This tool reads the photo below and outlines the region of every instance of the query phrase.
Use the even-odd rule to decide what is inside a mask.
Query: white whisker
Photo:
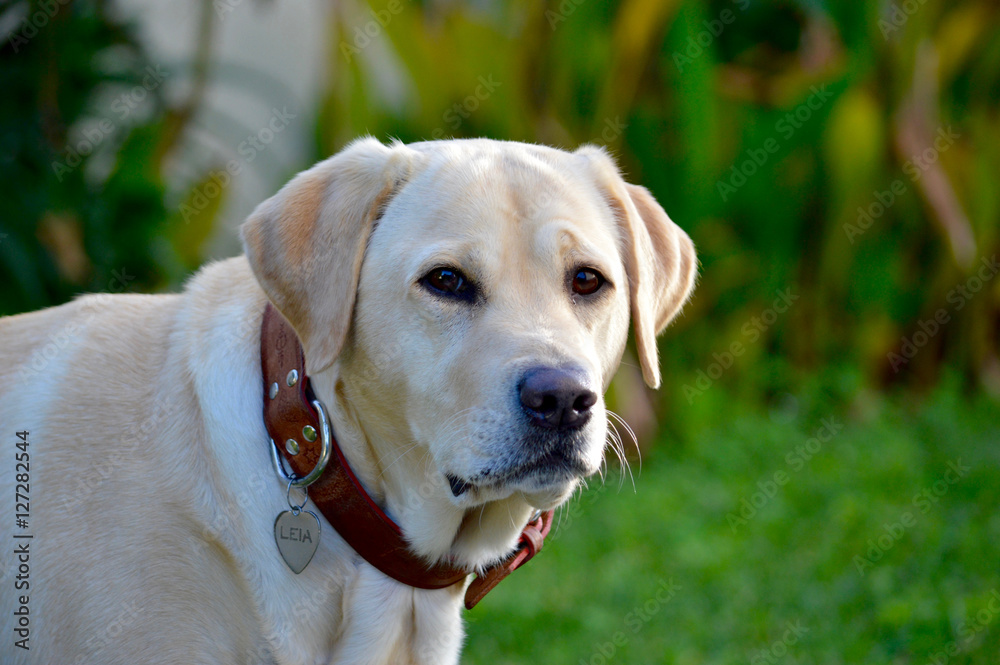
[[[636,492],[635,479],[632,473],[630,464],[627,458],[621,434],[617,426],[619,423],[624,426],[626,430],[635,442],[634,433],[621,417],[609,410],[608,413],[610,417],[608,421],[610,426],[608,431],[609,437],[609,445],[621,463],[619,491],[624,482],[625,473],[628,473],[633,488],[633,492]],[[638,451],[638,446],[636,441],[636,448]]]

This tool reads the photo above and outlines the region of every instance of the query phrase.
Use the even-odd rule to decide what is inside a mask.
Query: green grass
[[[652,663],[675,664],[786,663],[997,664],[1000,657],[1000,408],[985,397],[966,397],[952,387],[922,400],[865,396],[838,408],[804,400],[794,417],[771,417],[761,411],[729,404],[684,445],[662,440],[643,462],[634,493],[628,479],[619,491],[617,469],[560,512],[561,523],[537,559],[511,577],[467,616],[468,637],[464,664],[544,663],[549,664]],[[830,416],[844,427],[808,460],[797,452]],[[745,524],[730,523],[727,514],[738,515],[743,497],[761,506]],[[788,475],[783,486],[766,486],[779,470]],[[949,461],[969,467],[960,478],[949,472]],[[759,480],[773,496],[757,495]]]

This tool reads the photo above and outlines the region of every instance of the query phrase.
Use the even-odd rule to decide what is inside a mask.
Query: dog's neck
[[[481,569],[509,553],[514,547],[533,509],[519,494],[468,509],[454,505],[447,481],[435,467],[430,452],[407,431],[399,431],[376,417],[360,412],[358,406],[349,397],[348,379],[341,377],[340,366],[336,365],[311,377],[313,389],[319,399],[326,404],[337,440],[351,468],[369,494],[401,528],[414,552],[432,562],[449,560],[469,568]]]

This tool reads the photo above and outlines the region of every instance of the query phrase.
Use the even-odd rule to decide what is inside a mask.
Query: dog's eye
[[[457,269],[445,267],[439,267],[430,272],[420,281],[430,290],[439,294],[466,300],[472,300],[475,294],[473,284]]]
[[[582,268],[577,271],[573,277],[571,285],[572,289],[575,294],[587,296],[596,293],[606,283],[606,279],[598,271],[588,268]]]

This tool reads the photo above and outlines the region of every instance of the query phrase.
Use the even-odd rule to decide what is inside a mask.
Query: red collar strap
[[[438,589],[462,582],[471,571],[444,563],[431,566],[410,550],[399,526],[389,518],[369,496],[351,470],[335,440],[331,435],[332,452],[324,472],[308,489],[310,499],[338,533],[361,557],[387,575],[405,584],[422,589]],[[311,404],[303,351],[294,330],[269,302],[264,311],[261,329],[261,362],[264,396],[264,421],[270,437],[297,477],[304,477],[316,466],[321,450],[319,416]],[[517,549],[506,558],[488,568],[471,583],[465,595],[465,605],[469,610],[509,574],[532,558],[541,548],[552,523],[553,511],[547,511],[524,528]]]

